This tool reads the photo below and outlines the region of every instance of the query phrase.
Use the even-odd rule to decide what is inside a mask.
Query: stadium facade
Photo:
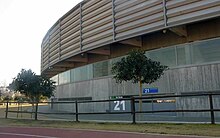
[[[55,99],[59,101],[86,100],[94,100],[109,99],[117,97],[129,97],[138,95],[138,85],[129,82],[125,82],[118,84],[112,79],[111,68],[112,64],[124,56],[133,49],[141,49],[146,51],[146,55],[151,59],[159,61],[163,64],[169,66],[169,70],[167,70],[160,80],[150,85],[144,85],[144,88],[157,88],[156,94],[167,94],[171,95],[193,93],[220,91],[220,0],[84,0],[59,19],[49,30],[42,41],[41,50],[42,54],[41,61],[41,73],[50,77],[57,82],[57,86],[55,95]],[[196,109],[209,106],[207,98],[197,99],[191,98],[171,99],[172,103],[169,106],[176,109]],[[110,106],[106,104],[92,106],[86,106],[83,110],[95,111],[97,110],[108,111]],[[219,97],[214,97],[215,107],[220,107]],[[206,116],[206,113],[199,113],[193,116]],[[59,107],[60,110],[66,108],[64,107]],[[146,95],[152,94],[148,92]]]

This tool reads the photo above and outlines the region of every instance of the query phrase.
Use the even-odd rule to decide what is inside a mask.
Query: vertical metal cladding
[[[168,26],[173,26],[181,24],[184,24],[201,20],[218,16],[220,16],[220,0],[177,0],[167,0],[166,5],[167,10]]]
[[[95,0],[93,1],[88,1],[87,3],[83,4],[82,9],[82,45],[83,45],[82,49],[85,50],[89,48],[90,50],[92,47],[96,47],[99,45],[112,42],[112,35],[113,31],[112,22],[112,0],[101,0],[99,1]],[[90,6],[88,8],[88,5],[92,5]],[[90,4],[93,3],[93,5]]]
[[[130,38],[174,26],[185,24],[197,21],[220,16],[220,0],[84,0],[59,19],[50,29],[42,41],[41,51],[42,49],[41,70],[42,72],[46,71],[51,66],[66,59],[78,54],[83,51],[84,52],[118,41]]]
[[[116,7],[115,8],[115,15],[116,23],[115,21],[116,31],[116,40],[119,39],[123,39],[126,37],[136,36],[145,33],[150,32],[161,29],[164,27],[164,21],[163,23],[164,18],[163,9],[163,1],[161,0],[138,0],[124,1],[122,4],[121,0],[116,0],[115,3]]]
[[[49,64],[48,65],[49,57],[49,35],[46,35],[46,36],[42,43],[41,52],[42,55],[40,56],[42,57],[41,60],[41,71],[45,70],[48,66]]]
[[[49,59],[50,61],[49,66],[54,64],[54,63],[58,62],[59,58],[59,23],[57,22],[54,27],[51,31],[49,38],[50,38],[49,41]]]
[[[70,13],[64,16],[61,20],[61,52],[61,60],[65,59],[75,54],[79,51],[80,51],[80,7],[78,4]]]

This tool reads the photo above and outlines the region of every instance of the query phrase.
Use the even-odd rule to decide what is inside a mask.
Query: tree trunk
[[[32,107],[32,112],[31,110],[32,114],[31,112],[31,118],[33,118],[34,107],[36,106],[34,106],[35,98],[32,96],[30,96]]]
[[[22,107],[23,102],[22,104],[21,102],[21,111],[23,110]],[[23,117],[21,112],[21,118]]]
[[[142,83],[140,79],[139,84],[139,97],[142,97]],[[139,111],[142,111],[142,99],[139,99]]]
[[[17,114],[17,119],[19,116],[20,106],[19,108],[20,104],[18,100]]]
[[[31,118],[33,118],[34,106],[34,102],[32,100],[32,104],[31,102],[32,106],[31,115]]]

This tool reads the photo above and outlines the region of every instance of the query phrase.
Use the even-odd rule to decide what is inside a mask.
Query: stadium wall
[[[125,82],[118,84],[112,79],[112,75],[110,70],[111,64],[122,56],[125,56],[130,50],[139,48],[146,51],[146,55],[155,60],[159,61],[163,64],[168,65],[170,69],[156,82],[150,85],[144,85],[143,88],[157,87],[159,91],[158,94],[178,94],[216,91],[220,91],[220,57],[218,53],[220,50],[220,0],[207,1],[203,0],[184,1],[166,0],[155,0],[151,1],[143,0],[134,0],[130,1],[124,0],[94,0],[88,1],[86,0],[76,6],[70,11],[58,20],[58,21],[48,32],[42,42],[42,59],[41,66],[42,74],[52,77],[57,83],[57,87],[55,97],[58,101],[81,100],[94,100],[109,99],[114,96],[138,96],[138,85]],[[204,107],[208,109],[208,99],[204,97],[201,103],[201,99],[189,98],[175,98],[175,109],[196,109]],[[109,104],[92,104],[90,105],[85,105],[79,110],[84,111],[107,111],[111,110]],[[209,116],[205,113],[192,114],[185,112],[185,116]],[[70,111],[70,106],[63,106],[59,105],[56,109]],[[216,108],[220,108],[219,96],[214,98]]]

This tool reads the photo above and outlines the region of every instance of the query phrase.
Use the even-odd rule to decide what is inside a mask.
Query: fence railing
[[[210,123],[215,125],[216,121],[215,113],[220,111],[220,107],[214,107],[214,103],[216,105],[220,105],[219,103],[216,104],[215,102],[220,102],[220,100],[213,100],[213,96],[217,96],[220,95],[220,93],[204,93],[202,94],[193,94],[171,95],[155,95],[140,97],[120,98],[116,99],[104,100],[78,101],[60,102],[62,101],[52,102],[40,102],[36,103],[36,102],[32,103],[26,102],[12,102],[8,101],[6,102],[2,102],[0,103],[5,105],[5,119],[10,118],[8,113],[26,113],[30,114],[34,116],[33,119],[38,120],[38,115],[44,114],[45,115],[49,115],[53,114],[58,115],[74,115],[75,117],[75,121],[78,122],[80,121],[79,116],[84,115],[88,115],[109,114],[126,114],[130,115],[132,123],[136,123],[136,115],[138,114],[142,114],[163,113],[177,113],[190,112],[194,113],[203,112],[208,112],[210,115]],[[151,110],[139,110],[143,108],[138,108],[138,104],[140,101],[145,102],[153,101],[155,99],[177,98],[186,98],[184,97],[188,98],[197,97],[195,98],[201,97],[205,97],[207,101],[201,101],[209,104],[206,108],[192,109],[173,109]],[[103,103],[107,104],[111,107],[111,103],[114,103],[114,107],[111,108],[115,109],[110,111],[108,110],[105,111],[101,109],[99,111],[90,112],[86,110],[82,111],[81,110],[79,104],[93,104],[95,103]],[[44,104],[50,105],[50,109],[51,107],[52,111],[55,105],[69,104],[73,106],[74,106],[74,111],[63,112],[58,110],[54,110],[53,112],[41,111],[37,110],[39,109],[39,105],[43,105]],[[16,105],[25,104],[29,104],[33,106],[32,110],[31,111],[25,110],[27,111],[21,110],[13,110],[8,106],[12,104],[18,104]],[[129,108],[125,110],[125,103],[129,103]],[[123,110],[119,110],[119,104]]]

